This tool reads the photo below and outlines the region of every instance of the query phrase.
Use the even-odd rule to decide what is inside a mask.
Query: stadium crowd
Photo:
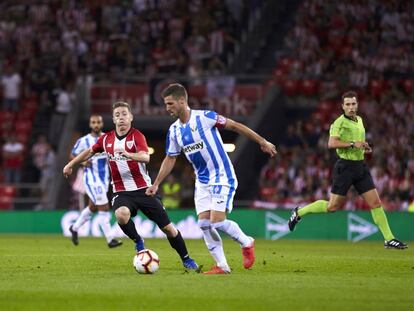
[[[46,178],[39,167],[39,162],[27,156],[38,134],[45,134],[52,153],[57,148],[62,127],[73,106],[75,85],[80,77],[86,74],[92,76],[94,80],[115,79],[126,81],[131,77],[139,75],[149,78],[162,73],[186,75],[195,79],[201,75],[211,75],[225,72],[229,56],[232,52],[251,13],[262,4],[262,0],[241,1],[233,0],[220,1],[214,0],[147,0],[117,1],[113,0],[67,1],[48,0],[35,2],[31,1],[0,2],[0,66],[1,86],[0,90],[1,106],[0,146],[2,150],[0,161],[1,165],[0,182],[11,184],[22,182],[41,182]],[[7,193],[14,196],[17,190],[6,185]],[[33,130],[38,123],[42,123],[38,130]]]
[[[298,121],[294,124],[289,126],[287,135],[279,142],[279,156],[276,160],[272,160],[262,169],[259,190],[259,200],[274,204],[266,205],[270,207],[274,205],[292,207],[308,202],[329,197],[333,164],[337,157],[334,151],[328,152],[327,148],[329,125],[340,113],[340,102],[338,101],[335,108],[329,111],[329,118],[320,118],[324,114],[319,111],[311,115],[309,119]],[[402,90],[395,88],[386,93],[378,100],[368,97],[360,102],[360,112],[366,120],[367,140],[373,147],[374,152],[367,160],[378,191],[387,210],[406,210],[414,198],[414,148],[410,143],[414,138],[414,126],[411,119],[414,112],[414,103],[412,97],[405,96]],[[355,192],[351,192],[346,207],[348,209],[358,208],[363,209],[367,207]]]
[[[278,160],[269,162],[262,170],[257,205],[272,207],[279,205],[291,207],[318,199],[329,197],[332,165],[337,156],[327,151],[329,125],[340,113],[340,94],[351,88],[358,92],[361,100],[360,111],[366,121],[367,139],[374,148],[374,153],[368,160],[375,183],[387,210],[405,210],[414,199],[414,149],[410,143],[414,138],[414,127],[411,120],[414,110],[414,16],[413,3],[398,1],[349,1],[339,4],[318,0],[305,0],[297,12],[294,26],[285,39],[285,48],[274,71],[275,78],[287,96],[293,98],[301,97],[306,99],[317,98],[318,108],[309,118],[289,126],[286,135],[280,142],[280,156]],[[352,191],[346,209],[368,208]]]
[[[77,78],[85,73],[93,75],[95,80],[142,75],[149,77],[159,73],[185,74],[195,78],[203,74],[214,74],[226,70],[227,54],[233,50],[240,34],[239,30],[245,26],[245,18],[252,9],[260,5],[261,1],[211,1],[197,0],[185,1],[181,0],[167,1],[145,0],[123,1],[105,0],[83,1],[51,1],[20,1],[15,3],[5,2],[0,3],[0,73],[2,77],[2,110],[10,124],[16,121],[26,106],[27,98],[34,98],[30,105],[32,109],[30,119],[26,120],[31,128],[36,112],[46,120],[51,120],[47,134],[52,147],[56,149],[59,139],[58,134],[67,114],[70,113],[74,96],[74,88]],[[2,144],[14,128],[2,123],[1,130]],[[16,137],[25,147],[30,137]]]
[[[2,107],[0,132],[2,139],[2,180],[6,182],[24,181],[28,171],[23,168],[25,150],[30,150],[31,130],[36,118],[51,120],[48,131],[40,139],[41,148],[32,148],[32,154],[37,152],[29,166],[33,172],[31,181],[50,180],[51,164],[59,138],[57,134],[72,106],[76,81],[80,75],[91,74],[97,79],[143,75],[150,77],[160,73],[184,74],[194,79],[203,74],[213,74],[226,71],[227,55],[232,52],[249,14],[264,1],[210,0],[145,0],[123,1],[108,0],[76,1],[59,1],[49,0],[33,4],[26,1],[0,3],[0,71],[2,78]],[[374,155],[368,159],[380,194],[388,209],[404,209],[414,196],[409,186],[413,184],[414,168],[414,151],[409,143],[413,138],[414,129],[408,117],[413,114],[414,66],[414,4],[408,1],[387,0],[349,1],[338,4],[321,0],[305,0],[296,12],[294,25],[285,37],[285,49],[278,52],[279,60],[274,71],[275,79],[288,97],[304,96],[322,101],[310,120],[300,121],[290,125],[284,138],[279,143],[279,157],[269,162],[262,170],[258,198],[261,202],[281,202],[288,207],[317,198],[328,197],[331,170],[334,154],[326,151],[327,131],[333,116],[340,113],[337,101],[342,91],[352,88],[361,95],[361,110],[367,121],[368,139],[374,146]],[[189,180],[185,172],[174,181],[179,184],[180,200],[180,205],[192,204],[192,193],[187,193]],[[354,198],[347,207],[365,207]],[[15,138],[9,134],[15,130],[14,123],[18,124]]]
[[[414,3],[409,1],[399,1],[395,0],[385,1],[374,0],[362,1],[349,1],[338,3],[319,0],[307,0],[302,3],[296,15],[294,25],[285,38],[285,50],[279,53],[281,57],[276,74],[295,80],[311,80],[308,92],[316,92],[319,85],[313,85],[312,81],[316,79],[315,84],[334,81],[340,89],[351,87],[359,88],[372,87],[373,81],[381,81],[398,78],[403,79],[412,78],[414,71]]]

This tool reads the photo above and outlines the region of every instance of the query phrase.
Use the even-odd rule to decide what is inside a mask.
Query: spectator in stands
[[[23,155],[24,148],[22,144],[16,140],[15,135],[9,135],[7,141],[3,147],[3,160],[4,164],[3,164],[5,176],[5,183],[19,183],[21,180],[21,174]]]
[[[166,177],[166,179],[161,186],[161,190],[162,200],[164,207],[168,209],[175,209],[180,208],[181,188],[182,188],[180,182],[175,178],[176,177],[172,174]]]
[[[69,87],[65,85],[60,89],[57,90],[56,105],[54,113],[52,117],[49,135],[50,139],[49,140],[53,147],[57,147],[59,140],[60,136],[65,125],[66,118],[68,114],[72,109],[73,99],[74,101],[74,95],[71,91]]]
[[[183,208],[189,208],[194,206],[194,182],[195,176],[192,170],[192,167],[187,165],[183,165],[185,166],[181,169],[181,176],[179,176],[179,179],[181,183],[181,190],[180,194],[181,206]],[[154,178],[155,179],[156,175]]]
[[[287,147],[302,146],[303,144],[303,139],[301,136],[300,131],[299,133],[296,126],[296,129],[294,125],[289,125],[287,129],[287,132],[280,144]]]
[[[20,75],[15,69],[13,65],[8,65],[2,78],[1,82],[3,89],[3,108],[8,111],[14,111],[14,112],[18,111],[22,85],[22,80]]]
[[[53,208],[50,206],[51,202],[51,194],[50,189],[51,189],[50,185],[53,181],[56,173],[56,157],[55,153],[50,144],[46,143],[46,149],[47,149],[45,158],[43,163],[41,167],[41,176],[40,180],[41,196],[41,200],[40,205],[36,206],[36,210],[44,209],[48,209]]]
[[[36,170],[35,179],[37,182],[40,178],[41,172],[43,167],[44,167],[50,148],[50,146],[45,135],[39,135],[36,142],[32,147],[31,149],[32,161],[34,166]]]

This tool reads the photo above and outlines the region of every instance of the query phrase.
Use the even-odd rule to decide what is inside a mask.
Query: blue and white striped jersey
[[[237,180],[233,166],[227,153],[225,152],[222,139],[218,129],[225,126],[227,119],[213,111],[201,110],[191,110],[190,119],[186,124],[182,124],[179,119],[171,125],[167,134],[166,147],[166,154],[172,156],[177,156],[183,151],[188,160],[192,164],[198,181],[204,184],[215,185],[226,185],[237,188]]]
[[[85,166],[84,171],[84,178],[85,186],[87,187],[100,181],[106,186],[105,193],[108,189],[110,179],[108,162],[106,153],[101,153],[99,154],[95,154],[90,160],[92,165],[89,167]],[[72,150],[72,155],[76,156],[85,150],[93,146],[97,141],[99,137],[95,137],[90,134],[88,134],[78,139]]]

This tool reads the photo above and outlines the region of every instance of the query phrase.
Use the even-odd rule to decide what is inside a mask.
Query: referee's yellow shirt
[[[353,120],[345,115],[341,115],[331,124],[330,129],[330,137],[339,137],[339,140],[349,142],[354,141],[365,141],[365,130],[361,116],[356,116],[356,121]],[[337,148],[336,151],[340,159],[357,161],[364,160],[364,149],[358,148]]]

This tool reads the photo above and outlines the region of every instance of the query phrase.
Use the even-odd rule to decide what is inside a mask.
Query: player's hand
[[[367,142],[364,148],[364,152],[365,154],[369,154],[372,153],[372,148]]]
[[[156,194],[158,190],[158,186],[157,185],[153,185],[149,187],[146,190],[145,194],[148,196],[152,196],[156,195]]]
[[[119,150],[119,154],[124,157],[128,159],[132,159],[132,154],[124,150],[120,151]]]
[[[275,157],[277,153],[277,151],[275,145],[266,140],[260,145],[262,151],[269,154],[271,158],[272,157]]]
[[[68,164],[63,168],[63,173],[65,177],[66,178],[67,178],[71,175],[73,171],[72,167]]]
[[[355,141],[354,144],[354,148],[365,149],[365,147],[367,143],[362,141]]]
[[[130,160],[133,159],[133,154],[128,152],[124,149],[116,149],[115,148],[114,153],[116,153],[120,156]]]

